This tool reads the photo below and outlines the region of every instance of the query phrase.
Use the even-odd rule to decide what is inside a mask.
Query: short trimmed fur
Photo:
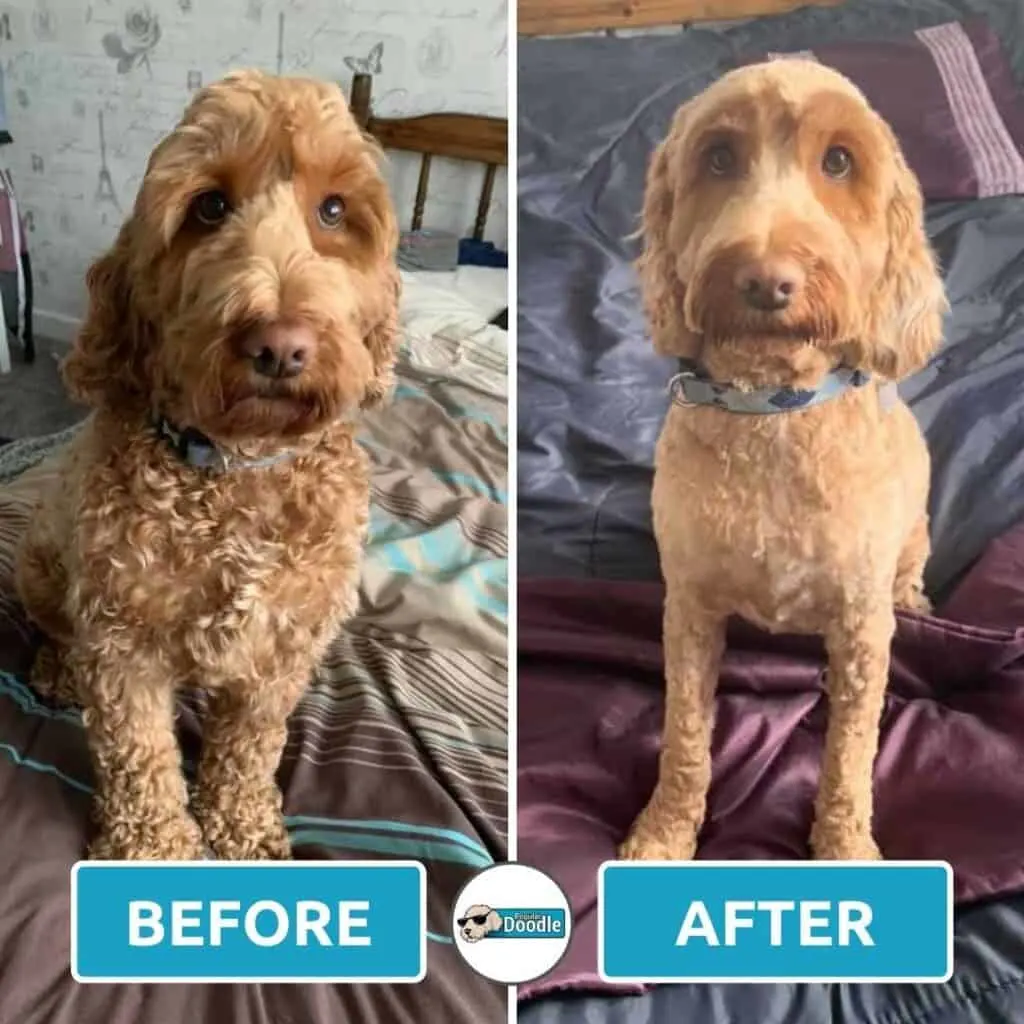
[[[837,364],[872,372],[872,383],[810,409],[766,416],[739,415],[709,407],[671,407],[657,448],[652,508],[665,583],[666,721],[657,787],[621,850],[634,860],[692,858],[705,813],[715,695],[727,617],[737,614],[768,630],[822,634],[828,651],[829,721],[811,845],[818,859],[867,859],[879,856],[872,834],[872,778],[896,606],[923,609],[922,574],[927,555],[928,449],[908,408],[879,401],[879,386],[922,367],[940,340],[945,296],[923,228],[921,193],[891,131],[846,78],[811,61],[782,60],[735,70],[680,110],[650,165],[643,214],[642,289],[655,344],[659,352],[698,360],[715,379],[743,388],[813,384]],[[737,287],[744,267],[772,264],[790,268],[798,287],[787,308],[770,312],[750,308]],[[853,159],[847,175],[826,174],[825,154],[838,145]]]
[[[67,452],[60,481],[42,501],[20,552],[16,581],[26,609],[48,638],[36,662],[35,682],[81,704],[96,776],[97,835],[91,857],[187,860],[202,855],[204,840],[220,858],[284,858],[290,851],[275,774],[286,738],[286,721],[335,631],[355,609],[362,544],[368,522],[368,466],[353,434],[358,408],[379,402],[391,385],[397,324],[396,224],[373,144],[358,129],[337,86],[242,71],[198,93],[177,128],[153,152],[133,211],[113,247],[88,272],[89,311],[63,372],[70,391],[96,410]],[[314,341],[303,373],[268,383],[238,351],[239,333],[267,324],[300,324]],[[246,455],[295,454],[271,466],[212,473],[187,465],[152,428],[155,416],[202,431],[225,452]],[[184,686],[208,692],[203,748],[191,815],[174,727],[174,694]],[[195,217],[195,197],[210,189],[223,190],[231,213],[212,228]],[[330,230],[318,218],[318,206],[328,194],[344,197],[344,223]]]

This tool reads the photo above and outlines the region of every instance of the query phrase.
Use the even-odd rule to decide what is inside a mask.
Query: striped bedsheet
[[[471,873],[506,855],[506,438],[504,332],[487,336],[489,375],[463,379],[424,367],[413,346],[404,353],[393,403],[368,417],[361,438],[373,461],[371,535],[364,563],[359,612],[338,637],[291,722],[280,778],[297,858],[417,858],[428,866],[428,980],[416,987],[213,986],[184,995],[174,986],[148,990],[142,1017],[139,989],[74,986],[68,975],[67,889],[69,868],[85,848],[92,777],[78,711],[49,707],[25,683],[33,645],[10,584],[14,550],[42,482],[53,472],[47,457],[66,435],[15,445],[0,454],[0,809],[7,841],[0,845],[0,869],[13,913],[0,914],[0,966],[9,982],[0,988],[0,1020],[31,1024],[100,1019],[116,1024],[169,1020],[296,1021],[503,1021],[505,994],[466,969],[449,939],[451,904]],[[202,697],[185,694],[180,703],[180,731],[188,771],[197,755]]]

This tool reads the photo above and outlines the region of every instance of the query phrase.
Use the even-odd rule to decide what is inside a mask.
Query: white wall
[[[12,145],[0,150],[0,165],[10,168],[27,223],[37,291],[37,332],[56,337],[69,337],[85,306],[83,275],[89,263],[108,245],[133,202],[150,148],[176,121],[194,89],[239,66],[313,75],[338,81],[347,91],[354,69],[374,71],[375,112],[384,116],[450,111],[506,116],[506,0],[148,0],[0,0],[0,59]],[[424,226],[466,233],[472,224],[482,167],[435,162]],[[411,213],[417,170],[417,158],[394,154],[388,171],[404,227]],[[505,177],[500,175],[488,225],[488,238],[504,246],[507,214]],[[99,124],[102,115],[106,154],[100,147]]]

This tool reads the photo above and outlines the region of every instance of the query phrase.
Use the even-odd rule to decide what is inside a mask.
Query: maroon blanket
[[[574,911],[574,935],[567,955],[550,975],[520,989],[520,998],[569,987],[636,991],[629,986],[607,986],[596,974],[596,879],[599,863],[610,858],[654,786],[662,716],[661,587],[590,580],[566,582],[522,581],[519,586],[519,859],[550,872],[567,891]],[[890,859],[945,859],[954,866],[957,898],[962,902],[1024,888],[1024,530],[1023,526],[996,543],[935,617],[899,616],[876,774],[876,837]],[[731,632],[719,690],[708,820],[701,834],[698,857],[708,859],[805,859],[827,714],[821,643],[811,638],[771,637],[738,623]]]

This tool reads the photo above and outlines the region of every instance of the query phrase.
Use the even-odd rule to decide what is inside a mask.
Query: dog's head
[[[338,87],[314,80],[277,78],[256,72],[239,72],[199,92],[176,128],[153,151],[133,210],[112,249],[89,269],[89,314],[63,370],[72,393],[96,407],[157,411],[178,425],[195,427],[220,442],[285,441],[314,432],[338,417],[381,399],[390,386],[396,336],[398,281],[394,260],[398,229],[373,143],[360,132]]]
[[[644,250],[639,264],[645,301],[656,345],[661,352],[694,358],[724,350],[756,359],[756,353],[793,354],[809,344],[840,361],[896,379],[922,365],[940,340],[945,297],[924,230],[920,189],[890,128],[845,77],[811,61],[788,59],[733,70],[677,112],[669,134],[655,152],[649,170],[643,215]]]
[[[457,922],[464,940],[468,942],[475,942],[479,941],[489,934],[501,928],[501,920],[499,914],[487,905],[471,905]]]

